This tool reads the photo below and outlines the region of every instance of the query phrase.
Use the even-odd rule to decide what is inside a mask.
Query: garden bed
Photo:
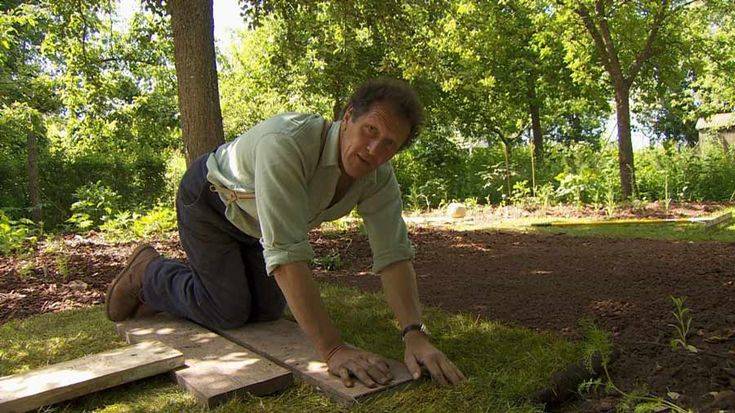
[[[558,332],[564,336],[577,337],[580,319],[589,318],[611,333],[619,355],[609,371],[615,384],[627,391],[637,388],[646,388],[658,394],[678,393],[678,403],[698,407],[707,405],[713,398],[709,393],[735,388],[735,271],[735,243],[672,241],[637,239],[580,238],[554,234],[526,234],[514,232],[452,231],[415,228],[410,233],[417,250],[415,263],[422,303],[452,312],[464,312],[508,324]],[[380,290],[380,278],[369,272],[370,254],[366,238],[357,231],[336,237],[323,237],[316,241],[319,252],[340,251],[343,267],[330,273],[322,272],[320,278],[369,291]],[[670,341],[677,337],[674,327],[673,304],[670,296],[683,297],[693,319],[688,342],[700,351],[696,353],[670,347]]]

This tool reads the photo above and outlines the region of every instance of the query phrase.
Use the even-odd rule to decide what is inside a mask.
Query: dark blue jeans
[[[189,264],[163,258],[153,261],[146,269],[142,299],[150,307],[192,320],[205,326],[227,329],[237,327],[249,322],[275,320],[283,314],[286,302],[273,277],[267,276],[262,247],[259,240],[243,233],[224,217],[225,206],[217,194],[209,189],[210,185],[206,178],[207,172],[206,161],[209,154],[205,154],[190,165],[183,177],[178,190],[176,201],[177,218],[181,244],[187,256]]]

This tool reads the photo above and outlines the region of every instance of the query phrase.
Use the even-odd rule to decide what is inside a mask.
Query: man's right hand
[[[383,385],[388,384],[393,378],[389,365],[384,357],[344,344],[332,355],[327,362],[330,373],[340,377],[343,383],[347,387],[354,387],[354,376],[366,386],[370,388],[376,387],[378,384]]]

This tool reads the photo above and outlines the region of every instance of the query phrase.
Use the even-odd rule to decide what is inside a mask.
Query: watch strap
[[[405,339],[406,334],[407,334],[411,331],[415,330],[424,333],[426,332],[426,328],[424,324],[423,323],[420,323],[416,324],[411,324],[405,327],[402,332],[401,335],[401,339]]]

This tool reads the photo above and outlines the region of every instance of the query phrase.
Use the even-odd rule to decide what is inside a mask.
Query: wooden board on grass
[[[317,387],[323,391],[333,400],[345,405],[352,405],[360,399],[395,386],[412,381],[412,377],[404,364],[394,360],[388,360],[394,377],[392,382],[387,385],[368,388],[356,380],[353,388],[346,388],[338,377],[331,375],[305,335],[295,322],[282,319],[276,321],[251,324],[237,329],[223,330],[216,330],[220,335],[251,349],[277,363],[292,370],[297,377],[306,382]]]
[[[237,394],[248,393],[255,395],[268,395],[292,385],[293,377],[290,371],[229,340],[222,337],[192,322],[164,314],[159,314],[152,317],[129,320],[117,324],[118,333],[131,343],[151,339],[156,339],[182,352],[187,368],[177,370],[173,373],[177,382],[195,396],[201,405],[211,408],[228,400]]]
[[[704,224],[706,229],[710,230],[722,225],[728,224],[732,219],[732,213],[728,212],[707,220]]]
[[[170,371],[185,364],[182,353],[156,341],[145,341],[138,344],[104,352],[56,364],[27,372],[0,378],[0,412],[23,412],[63,401],[122,384]]]

